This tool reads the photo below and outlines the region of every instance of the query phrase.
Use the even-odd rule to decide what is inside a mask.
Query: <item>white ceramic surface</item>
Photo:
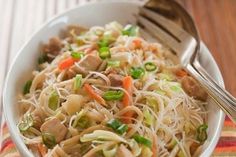
[[[32,37],[21,49],[18,53],[13,63],[10,68],[5,84],[3,95],[3,99],[4,111],[8,126],[10,130],[11,136],[17,147],[22,156],[27,157],[33,157],[32,153],[28,150],[21,137],[16,125],[18,120],[19,112],[19,106],[16,106],[16,97],[19,92],[22,92],[22,87],[25,82],[29,77],[31,72],[36,66],[39,53],[38,49],[40,45],[40,43],[45,42],[52,36],[57,36],[61,30],[65,28],[69,24],[79,24],[86,27],[97,25],[103,25],[112,21],[117,21],[123,24],[131,23],[135,22],[134,14],[136,14],[138,10],[140,3],[122,2],[121,1],[117,2],[111,2],[93,3],[81,6],[60,15],[55,18],[43,26],[40,30],[35,33]],[[208,132],[209,137],[205,143],[203,152],[201,153],[201,157],[206,157],[210,156],[214,149],[216,145],[219,138],[224,119],[224,115],[222,111],[209,99],[209,106],[208,123],[209,127]],[[215,62],[208,49],[202,44],[201,62],[207,70],[220,85],[224,86],[223,80],[220,72]]]

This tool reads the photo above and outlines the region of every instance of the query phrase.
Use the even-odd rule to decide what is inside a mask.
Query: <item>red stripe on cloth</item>
[[[229,141],[230,140],[226,141],[227,140],[224,141],[220,140],[217,145],[217,147],[230,147],[235,146],[236,148],[236,137],[235,140]]]
[[[15,144],[12,142],[10,143],[7,145],[5,145],[7,146],[3,148],[0,152],[1,153],[8,150],[8,149],[15,148]]]
[[[236,152],[236,146],[233,146],[229,147],[217,147],[215,150],[215,152]]]
[[[224,123],[224,127],[225,126],[235,127],[236,129],[236,125],[230,120],[231,121],[226,121],[225,119]]]
[[[4,141],[1,148],[0,149],[0,153],[5,150],[8,146],[13,145],[14,147],[14,144],[12,140],[10,139],[8,139]]]

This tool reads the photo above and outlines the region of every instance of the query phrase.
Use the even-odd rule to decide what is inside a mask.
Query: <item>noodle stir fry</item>
[[[207,94],[203,91],[197,82],[169,57],[170,51],[159,43],[150,43],[140,36],[138,27],[131,25],[123,26],[116,22],[111,22],[103,27],[95,26],[88,29],[77,26],[69,26],[65,32],[65,36],[61,39],[55,37],[50,39],[48,43],[43,46],[41,55],[38,60],[38,69],[33,71],[31,79],[25,83],[24,89],[18,100],[22,115],[17,126],[26,144],[35,156],[44,157],[82,157],[188,157],[196,155],[207,138],[206,105]]]

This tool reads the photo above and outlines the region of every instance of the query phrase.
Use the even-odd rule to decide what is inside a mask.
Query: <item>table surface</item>
[[[236,40],[236,0],[178,0],[193,16],[199,29],[202,39],[206,44],[212,53],[221,71],[225,81],[226,89],[236,97],[236,84],[234,80],[236,75],[236,68],[233,66],[236,62],[236,52],[235,54],[236,46],[235,42]],[[36,30],[46,21],[47,21],[55,15],[64,11],[70,8],[76,7],[77,4],[82,4],[88,1],[96,1],[94,0],[0,0],[0,11],[1,9],[0,18],[0,60],[1,64],[0,69],[0,89],[2,89],[3,84],[9,65],[17,52],[22,45],[32,34]]]

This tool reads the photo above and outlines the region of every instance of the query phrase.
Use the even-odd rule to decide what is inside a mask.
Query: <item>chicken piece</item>
[[[84,104],[85,100],[81,95],[73,94],[72,94],[67,97],[67,101],[62,104],[62,105],[65,110],[70,116],[80,111],[82,105]]]
[[[123,76],[116,74],[112,74],[112,73],[108,75],[108,77],[110,81],[112,86],[122,86]]]
[[[53,118],[49,120],[45,122],[44,122],[40,129],[41,131],[41,132],[45,133],[49,133],[53,135],[54,135],[55,138],[57,143],[58,143],[63,140],[67,132],[67,129],[63,124],[62,125],[60,120],[56,118]]]
[[[31,116],[32,115],[34,123],[34,127],[37,129],[41,128],[40,127],[43,123],[46,117],[46,116],[44,112],[41,108],[37,108],[32,112]]]
[[[206,101],[208,95],[207,94],[199,84],[196,80],[189,76],[186,76],[182,78],[181,83],[182,86],[184,90],[188,95],[193,97],[199,100]]]
[[[92,55],[86,55],[85,57],[78,62],[79,67],[75,66],[72,67],[72,71],[73,70],[78,73],[85,75],[87,75],[89,71],[93,71],[97,70],[99,66],[102,62],[102,61],[98,56]]]
[[[45,44],[43,47],[43,51],[44,53],[48,53],[54,55],[58,55],[58,54],[63,46],[62,42],[61,41],[58,37],[54,37],[50,39],[48,44]]]
[[[131,151],[126,148],[123,144],[121,144],[118,149],[116,153],[116,156],[114,157],[134,157],[134,156],[131,152]]]

